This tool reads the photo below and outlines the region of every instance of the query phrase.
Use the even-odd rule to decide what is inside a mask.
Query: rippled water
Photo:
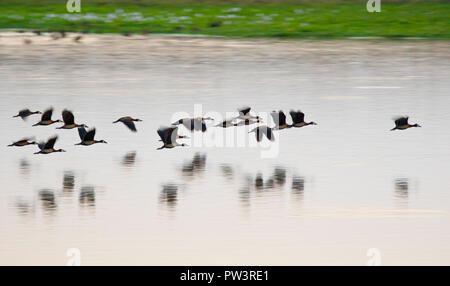
[[[0,37],[0,128],[2,132],[0,152],[0,264],[46,264],[65,265],[69,259],[66,255],[68,248],[79,248],[82,265],[113,264],[178,265],[233,264],[282,265],[365,265],[372,258],[367,256],[368,249],[378,248],[382,264],[450,264],[450,149],[449,114],[450,68],[449,43],[436,41],[280,41],[191,38],[98,36],[84,35],[79,44],[72,40],[73,35],[57,40],[25,34],[3,33]],[[275,156],[263,158],[259,145],[239,147],[198,146],[187,140],[191,146],[158,151],[157,127],[173,122],[176,112],[192,113],[200,104],[204,113],[213,112],[224,115],[248,104],[256,111],[301,109],[319,125],[278,131]],[[31,127],[40,117],[34,114],[26,121],[11,117],[24,107],[41,111],[52,105],[58,119],[63,108],[73,109],[76,121],[97,127],[97,139],[105,139],[109,143],[86,147],[72,145],[79,142],[77,130],[54,130],[58,125]],[[13,141],[29,135],[43,140],[54,134],[60,135],[55,147],[66,149],[66,153],[35,155],[36,147],[5,147]],[[409,115],[412,122],[424,127],[390,133],[395,115]],[[142,119],[137,125],[138,133],[132,133],[121,124],[111,123],[125,114]],[[225,130],[210,125],[206,134],[213,137]],[[236,127],[245,137],[250,127]],[[180,133],[196,138],[180,126]]]

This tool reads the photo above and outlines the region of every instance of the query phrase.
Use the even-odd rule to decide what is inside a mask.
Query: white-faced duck
[[[74,116],[72,112],[66,109],[65,108],[62,112],[62,116],[64,124],[63,126],[55,128],[58,129],[71,129],[79,127],[89,128],[84,124],[76,124],[74,120]]]
[[[259,143],[263,138],[263,134],[264,135],[271,141],[273,141],[275,140],[274,135],[272,128],[269,127],[265,125],[261,125],[263,126],[259,126],[251,130],[249,133],[255,132],[256,138],[256,139]]]
[[[53,123],[62,122],[62,121],[58,119],[59,120],[53,120],[51,119],[53,111],[53,108],[48,108],[42,115],[41,120],[37,123],[32,126],[37,126],[41,125],[45,126],[53,124]]]
[[[302,111],[298,110],[299,111],[295,111],[291,110],[290,113],[291,117],[293,122],[292,127],[298,127],[296,128],[303,127],[309,125],[317,125],[317,123],[310,121],[312,122],[306,122],[304,121],[305,115]]]
[[[78,127],[79,136],[81,140],[81,142],[74,145],[79,145],[88,146],[99,143],[104,143],[106,144],[107,142],[103,140],[97,140],[93,139],[95,138],[96,129],[94,128],[93,128],[88,131],[83,127]]]
[[[396,130],[404,130],[413,127],[422,127],[418,124],[417,123],[412,125],[408,123],[408,119],[409,117],[405,116],[407,117],[399,117],[394,119],[395,121],[395,127],[391,129],[391,131]]]
[[[272,117],[275,124],[274,130],[281,130],[283,129],[292,127],[292,126],[287,124],[286,121],[286,116],[283,111],[279,110],[278,112],[276,111],[272,111],[271,114]]]
[[[13,118],[17,117],[21,117],[22,120],[24,120],[29,116],[35,114],[42,114],[42,112],[38,111],[33,111],[35,112],[28,110],[30,109],[22,109],[24,110],[20,110],[17,115],[13,116]]]
[[[31,140],[31,138],[25,138],[6,146],[11,147],[13,146],[20,147],[31,145],[33,145],[37,144],[36,142]]]
[[[65,152],[65,150],[61,149],[54,149],[54,147],[55,143],[58,138],[59,137],[55,136],[48,139],[47,142],[42,142],[38,144],[40,151],[33,154],[48,154],[56,152]]]
[[[122,117],[112,123],[114,123],[121,122],[133,132],[137,132],[137,130],[135,126],[134,122],[140,122],[143,120],[139,119],[135,119],[129,116],[124,116],[126,117]]]
[[[187,145],[183,143],[183,144],[178,143],[176,140],[178,137],[178,127],[174,126],[170,126],[172,127],[160,127],[157,131],[157,132],[161,139],[164,145],[156,149],[159,150],[165,148],[173,148],[179,146],[187,146]]]

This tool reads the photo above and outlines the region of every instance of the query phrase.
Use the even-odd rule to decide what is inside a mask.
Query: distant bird
[[[32,43],[32,40],[28,39],[24,39],[24,44],[28,44],[27,45]]]
[[[29,145],[31,145],[38,144],[34,141],[31,141],[31,138],[24,138],[24,139],[14,142],[11,144],[6,146],[10,147],[14,146],[21,147]]]
[[[41,121],[33,125],[33,126],[44,125],[44,126],[54,124],[52,123],[62,122],[62,121],[58,119],[59,120],[55,120],[57,121],[51,119],[53,111],[53,108],[50,108],[43,113],[41,117]]]
[[[193,131],[200,131],[205,132],[207,129],[206,122],[204,121],[209,120],[214,120],[213,118],[209,117],[206,118],[202,117],[198,117],[194,118],[183,118],[171,124],[173,125],[177,125],[181,124],[185,127],[192,132]]]
[[[17,115],[13,116],[13,118],[17,117],[21,117],[24,121],[28,116],[35,114],[41,114],[43,113],[39,111],[35,111],[33,112],[28,109],[22,109],[24,110],[20,110]]]
[[[121,122],[131,130],[131,131],[136,132],[137,132],[137,130],[135,126],[134,122],[139,122],[143,121],[139,119],[135,119],[129,116],[124,116],[126,117],[122,117],[112,123],[114,123]]]
[[[74,116],[72,112],[66,109],[65,108],[62,112],[62,116],[64,123],[64,125],[60,127],[55,128],[58,129],[71,129],[79,127],[83,127],[87,128],[89,127],[84,124],[76,124],[74,121]]]
[[[275,140],[272,128],[269,127],[264,125],[261,125],[251,130],[249,133],[255,132],[256,134],[256,139],[259,143],[263,138],[263,134],[264,135],[271,141],[273,141]]]
[[[221,127],[225,128],[233,126],[235,126],[233,122],[234,121],[234,117],[233,119],[224,120],[224,121],[214,126],[217,127]]]
[[[287,124],[286,121],[286,116],[282,110],[277,111],[272,111],[271,115],[275,124],[274,130],[279,130],[292,127],[292,126]]]
[[[178,130],[178,126],[172,126],[170,127],[160,127],[157,131],[157,132],[161,139],[164,145],[156,149],[159,150],[165,148],[173,148],[179,146],[187,146],[185,143],[181,144],[175,141],[178,136],[177,134]]]
[[[310,121],[312,122],[305,122],[304,120],[305,114],[299,110],[297,111],[291,110],[290,113],[291,117],[293,122],[292,127],[301,127],[309,125],[317,125],[317,123]]]
[[[79,43],[82,38],[82,37],[83,36],[79,35],[73,38],[74,43],[75,42]]]
[[[240,109],[238,109],[239,113],[239,117],[238,115],[235,119],[240,119],[244,120],[251,119],[260,119],[259,116],[254,116],[250,114],[251,107],[244,107]]]
[[[39,152],[33,153],[36,154],[47,154],[57,152],[65,152],[65,150],[61,149],[54,149],[54,147],[55,143],[58,138],[59,137],[55,136],[50,138],[45,143],[43,142],[39,143],[38,146],[40,150]]]
[[[408,118],[410,117],[397,117],[399,118],[395,118],[395,124],[396,126],[390,131],[397,130],[404,130],[413,127],[422,127],[416,123],[412,125],[408,123]]]
[[[78,145],[89,146],[98,143],[104,143],[106,144],[107,142],[103,140],[96,140],[94,139],[96,131],[96,130],[97,129],[93,128],[88,131],[83,127],[78,127],[79,136],[81,140],[81,142],[74,145]]]
[[[262,121],[258,119],[257,120],[247,119],[246,120],[242,120],[238,122],[233,124],[233,126],[241,126],[255,124],[255,123],[259,123]]]

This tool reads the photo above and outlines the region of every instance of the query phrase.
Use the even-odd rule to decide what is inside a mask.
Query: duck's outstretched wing
[[[48,140],[45,144],[43,148],[44,149],[52,149],[54,147],[55,143],[58,138],[59,137],[56,136],[52,137],[49,139]]]
[[[89,130],[85,135],[83,140],[86,141],[90,141],[94,140],[95,136],[96,130],[97,129],[93,128]]]
[[[86,129],[83,127],[78,127],[78,131],[80,139],[83,141],[87,133]]]
[[[137,130],[133,121],[129,120],[123,120],[122,123],[126,126],[133,132],[137,132]]]
[[[70,125],[75,123],[74,120],[74,116],[72,112],[66,109],[62,111],[62,116],[63,120],[66,125]]]
[[[51,120],[52,115],[53,111],[53,108],[50,108],[48,109],[42,114],[41,121],[46,121]]]

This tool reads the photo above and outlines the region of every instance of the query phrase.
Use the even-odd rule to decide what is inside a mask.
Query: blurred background
[[[449,5],[447,1],[381,1],[381,12],[368,13],[365,1],[82,1],[80,13],[68,13],[65,1],[27,1],[3,0],[0,5],[0,183],[0,265],[67,265],[67,249],[79,248],[81,265],[363,265],[370,259],[369,249],[379,249],[382,265],[450,265],[450,179],[447,174],[450,167],[450,135],[448,129],[450,100]],[[245,136],[254,146],[219,146],[182,147],[157,151],[161,145],[156,130],[175,121],[181,111],[191,117],[213,112],[224,116],[247,104],[254,114],[276,110],[303,110],[306,121],[315,121],[318,125],[277,131],[277,155],[271,158],[261,158],[262,147],[247,132],[257,125],[226,128],[213,127],[220,122],[209,122],[205,133],[189,131],[180,125],[180,134],[210,142],[219,136]],[[74,111],[75,121],[97,129],[96,139],[109,142],[88,147],[73,145],[80,141],[77,130],[55,130],[60,124],[32,127],[41,117],[33,114],[26,120],[11,117],[23,108],[42,111],[54,107],[53,119],[60,119],[63,108]],[[66,149],[65,153],[34,155],[37,146],[5,147],[15,141],[27,137],[42,141],[56,134],[58,138],[55,147]],[[392,117],[408,114],[411,123],[418,123],[423,127],[400,131],[388,131],[395,126]],[[111,124],[124,115],[144,120],[136,123],[137,132],[133,133],[121,124]],[[194,114],[194,105],[201,105],[203,114]],[[263,123],[274,126],[270,119]],[[191,140],[178,140],[192,145]]]

